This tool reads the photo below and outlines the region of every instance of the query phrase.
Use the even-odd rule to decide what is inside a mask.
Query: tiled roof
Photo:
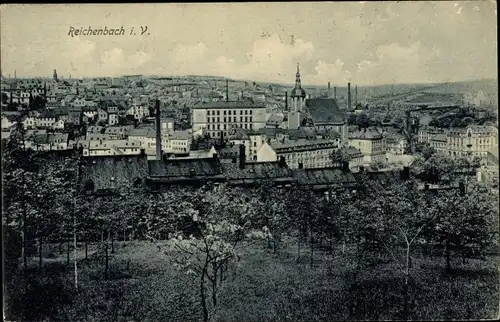
[[[203,159],[176,159],[152,160],[148,161],[149,171],[149,175],[152,177],[163,177],[168,179],[177,178],[185,178],[221,175],[222,172],[220,162],[215,158],[205,158]]]
[[[347,148],[343,148],[342,150],[346,152],[350,157],[361,156],[362,158],[363,154],[359,149],[358,149],[354,147],[349,147]]]
[[[444,134],[438,134],[432,137],[432,141],[447,142],[447,136]]]
[[[315,98],[313,99],[307,99],[305,103],[310,116],[316,122],[330,122],[341,123],[345,122],[345,116],[344,112],[340,110],[335,99],[329,98]]]
[[[238,158],[239,154],[239,147],[238,145],[234,145],[232,146],[228,146],[217,151],[219,159],[231,159],[235,157]]]
[[[380,139],[383,137],[382,136],[379,132],[374,129],[368,128],[370,129],[366,129],[350,133],[349,136],[350,139]]]
[[[285,117],[283,114],[279,113],[280,114],[274,113],[267,119],[266,124],[269,125],[278,125],[282,123],[284,121]]]
[[[228,139],[231,140],[248,140],[249,138],[245,130],[243,129],[237,128],[236,130],[235,128],[235,133],[228,136]]]
[[[307,185],[336,185],[340,186],[356,184],[356,181],[352,173],[346,172],[339,168],[324,168],[320,169],[293,169],[293,176],[296,182],[300,184]]]
[[[178,130],[180,131],[175,131],[170,135],[170,139],[179,140],[189,140],[191,137],[191,135],[189,131],[185,130],[186,131],[182,131]]]
[[[130,186],[138,179],[143,180],[147,175],[147,157],[144,155],[136,155],[134,156],[113,156],[89,157],[82,170],[82,182],[84,183],[89,180],[93,181],[96,190],[114,189],[123,186]]]
[[[300,139],[295,141],[289,141],[284,143],[278,142],[272,142],[271,145],[274,150],[279,153],[280,152],[303,151],[334,148],[338,146],[336,141],[328,140],[325,139],[311,140]]]
[[[132,129],[129,131],[128,132],[128,136],[135,136],[146,137],[150,131],[154,132],[154,130],[150,127],[145,127],[141,128],[138,128]]]
[[[49,134],[48,137],[48,143],[63,143],[61,142],[67,143],[68,141],[68,137],[69,137],[68,133],[55,133],[53,134]]]
[[[243,169],[240,167],[239,163],[231,163],[223,164],[222,167],[224,175],[228,180],[266,180],[282,178],[291,178],[291,170],[288,169],[281,166],[276,162],[272,163],[267,162],[265,163],[246,163]]]

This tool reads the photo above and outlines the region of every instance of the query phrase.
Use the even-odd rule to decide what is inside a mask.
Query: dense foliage
[[[10,270],[7,276],[7,314],[10,320],[180,320],[278,320],[397,319],[489,318],[495,315],[495,300],[479,297],[480,284],[498,278],[496,270],[483,271],[477,261],[489,261],[497,246],[498,210],[497,197],[479,184],[469,184],[465,194],[459,190],[421,191],[413,179],[383,186],[366,176],[355,190],[334,190],[319,192],[300,186],[277,187],[270,183],[254,188],[243,189],[220,184],[201,187],[172,187],[161,193],[151,193],[137,186],[119,182],[113,194],[97,195],[79,188],[80,155],[76,154],[62,159],[55,159],[20,148],[21,144],[8,144],[2,154],[4,166],[4,227],[7,233],[6,248]],[[452,302],[434,297],[448,290],[458,290],[457,285],[467,288]],[[442,264],[434,259],[443,256]],[[483,301],[473,307],[470,302]]]

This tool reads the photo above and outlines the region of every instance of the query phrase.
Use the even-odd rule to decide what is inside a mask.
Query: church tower
[[[295,86],[291,93],[291,106],[288,112],[288,129],[298,129],[300,126],[300,115],[303,110],[305,102],[306,94],[305,90],[301,86],[301,81],[299,68],[299,64],[297,62],[297,70],[296,77]]]
[[[58,78],[56,70],[54,70],[53,75],[53,79],[56,83],[58,80]]]

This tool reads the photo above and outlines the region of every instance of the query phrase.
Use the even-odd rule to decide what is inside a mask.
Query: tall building
[[[226,140],[233,130],[238,128],[250,130],[256,130],[265,127],[266,121],[266,106],[245,101],[234,101],[232,102],[221,102],[201,103],[193,106],[191,116],[193,131],[205,130],[211,137]]]
[[[53,79],[56,83],[58,80],[58,78],[56,70],[54,70],[53,75]]]
[[[296,77],[295,86],[291,93],[291,106],[288,112],[288,129],[298,129],[300,126],[300,115],[303,110],[305,102],[306,94],[305,90],[301,86],[301,81],[299,68],[299,64],[297,64],[297,70]]]

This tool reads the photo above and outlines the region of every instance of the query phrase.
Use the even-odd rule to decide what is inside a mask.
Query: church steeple
[[[292,98],[295,97],[305,99],[306,95],[306,94],[303,88],[302,90],[301,83],[300,72],[299,67],[299,63],[297,63],[297,69],[295,85],[294,89],[293,89],[291,94]]]
[[[299,63],[297,63],[297,71],[296,75],[295,88],[301,88],[301,81],[300,76]]]

